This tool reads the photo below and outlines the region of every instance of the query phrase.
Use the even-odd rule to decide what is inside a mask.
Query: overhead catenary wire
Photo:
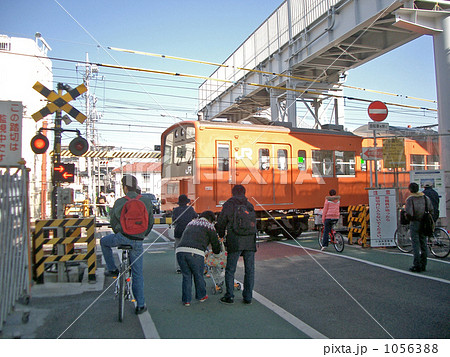
[[[232,68],[245,71],[271,75],[287,78],[300,80],[317,83],[324,83],[321,81],[305,77],[296,76],[280,73],[259,70],[255,69],[251,69],[242,67],[234,66],[202,60],[191,59],[161,54],[157,54],[148,52],[126,49],[119,48],[113,47],[107,47],[108,49],[122,52],[150,56],[189,62],[209,65],[221,67]],[[410,96],[406,96],[383,91],[375,90],[342,84],[339,86],[346,88],[376,93],[386,95],[422,101],[437,103],[437,100],[424,99]]]
[[[209,80],[232,84],[237,84],[241,81],[234,81],[223,79],[183,73],[142,68],[137,67],[109,64],[90,62],[88,64],[107,68],[141,72],[172,76],[178,77],[193,78],[205,80]],[[285,91],[291,91],[304,94],[321,95],[325,95],[329,97],[339,98],[364,102],[369,103],[373,100],[328,93],[326,94],[312,90],[306,90],[270,85],[248,82],[242,82],[246,85],[270,89],[277,89]],[[75,63],[79,63],[80,61],[43,56],[8,52],[8,54],[40,58],[44,58],[57,61],[62,61]],[[437,112],[437,109],[389,102],[385,102],[386,105],[415,109],[433,111]]]

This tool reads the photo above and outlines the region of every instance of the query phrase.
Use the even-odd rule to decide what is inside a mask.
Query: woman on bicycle
[[[326,196],[322,214],[322,221],[324,225],[323,244],[321,250],[325,250],[328,245],[329,241],[329,235],[331,231],[333,225],[338,221],[340,214],[340,196],[336,196],[336,190],[332,189],[329,192],[329,196]]]

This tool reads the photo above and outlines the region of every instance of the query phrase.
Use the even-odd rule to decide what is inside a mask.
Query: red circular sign
[[[387,118],[388,112],[387,106],[382,102],[380,101],[374,101],[369,105],[368,110],[368,114],[371,119],[375,121],[380,122]]]

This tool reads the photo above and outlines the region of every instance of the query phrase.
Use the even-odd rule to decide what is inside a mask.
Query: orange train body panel
[[[341,197],[341,207],[368,203],[367,189],[374,178],[369,169],[368,161],[362,162],[361,157],[362,147],[373,147],[373,139],[365,138],[343,131],[304,129],[294,129],[276,125],[271,126],[201,121],[187,121],[173,125],[163,133],[161,143],[163,158],[161,196],[163,210],[170,211],[175,207],[179,194],[186,194],[193,202],[194,207],[197,212],[208,210],[219,212],[223,203],[231,196],[231,187],[236,184],[243,184],[246,189],[246,195],[260,213],[276,211],[306,211],[323,206],[324,198],[333,187]],[[409,170],[411,154],[424,155],[437,155],[435,146],[428,143],[405,139],[406,168]],[[382,168],[378,175],[378,182],[381,187],[393,187],[395,178],[392,170]],[[398,175],[400,187],[406,187],[409,182],[409,172],[404,170]],[[377,146],[383,146],[382,139],[377,139]]]

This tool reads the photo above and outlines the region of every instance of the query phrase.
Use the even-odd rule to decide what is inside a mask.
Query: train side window
[[[278,170],[282,171],[286,171],[288,170],[287,155],[287,150],[283,149],[279,149],[278,151],[277,149],[277,162]]]
[[[299,171],[306,171],[307,167],[306,166],[306,151],[304,150],[298,150],[298,157],[297,161],[298,163],[298,167]]]
[[[425,170],[425,155],[421,155],[414,154],[410,155],[410,170]]]
[[[426,169],[429,170],[437,170],[440,168],[439,157],[438,155],[427,155],[426,159],[427,161],[427,165]]]
[[[335,164],[336,176],[354,176],[355,174],[355,154],[354,152],[346,151],[335,151]]]
[[[230,153],[228,144],[218,144],[218,171],[229,171],[229,155]]]
[[[312,170],[314,176],[333,177],[333,151],[329,150],[312,150]]]
[[[270,168],[270,153],[269,149],[259,149],[259,170],[264,170],[262,171],[269,170]]]

